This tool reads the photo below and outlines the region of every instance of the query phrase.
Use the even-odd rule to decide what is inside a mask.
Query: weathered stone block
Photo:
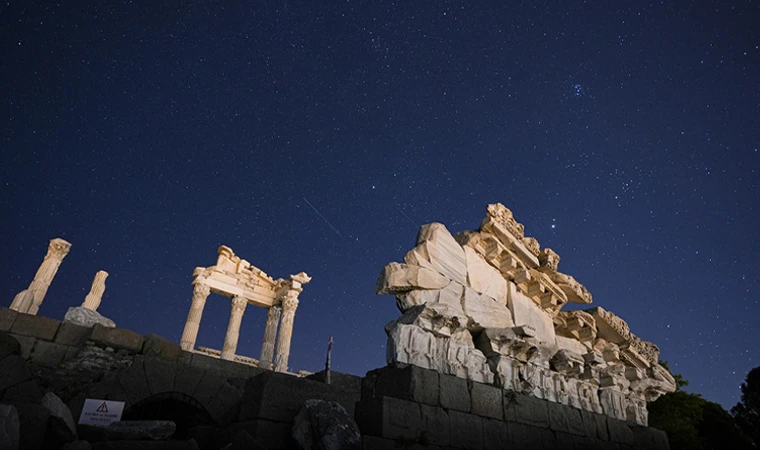
[[[181,356],[182,352],[181,346],[167,339],[155,334],[147,334],[144,338],[142,353],[147,356],[159,356],[168,359],[177,359]]]
[[[73,347],[69,346],[68,348],[67,346],[67,351],[64,357],[64,363],[67,361],[77,358],[80,353],[83,349],[79,347]]]
[[[97,323],[93,328],[91,338],[89,339],[103,346],[112,347],[116,349],[123,349],[131,352],[138,353],[142,350],[143,340],[142,336],[132,331],[124,329],[106,327]]]
[[[32,352],[29,359],[30,361],[43,367],[52,368],[59,368],[68,350],[67,346],[39,339],[38,339],[34,345]]]
[[[501,420],[487,419],[482,420],[483,432],[483,449],[505,449],[511,447],[507,423]]]
[[[450,420],[447,412],[441,407],[424,404],[420,405],[421,411],[423,440],[431,444],[443,446],[448,446],[450,443]]]
[[[280,373],[268,371],[248,380],[245,386],[239,420],[263,419],[284,422],[290,422],[300,410],[305,400],[310,399],[333,400],[341,404],[347,411],[349,415],[353,415],[355,404],[358,399],[358,393],[345,392],[327,384]]]
[[[10,330],[12,333],[52,341],[61,322],[51,318],[41,316],[19,313],[14,322]]]
[[[367,399],[375,397],[387,396],[436,406],[438,402],[439,377],[438,372],[412,365],[402,364],[396,364],[368,372],[366,377],[362,381],[362,399]]]
[[[31,376],[22,357],[18,355],[8,355],[0,363],[0,392],[7,388],[18,384],[31,378]]]
[[[4,332],[0,332],[0,361],[6,357],[13,354],[16,355],[21,355],[21,347],[19,342],[13,336],[8,333]]]
[[[63,322],[58,329],[54,341],[55,343],[75,347],[82,346],[89,340],[93,330],[92,328],[82,326],[67,322]]]
[[[15,320],[18,315],[17,311],[2,307],[0,307],[0,331],[9,332]]]
[[[451,446],[456,448],[471,449],[483,449],[483,432],[482,423],[484,419],[478,416],[457,411],[449,411]]]
[[[356,404],[356,422],[363,434],[391,439],[398,439],[415,441],[419,439],[423,430],[423,425],[420,404],[391,397],[380,397],[369,400],[363,400]]]
[[[202,369],[178,362],[177,365],[177,369],[175,373],[174,388],[176,391],[187,395],[192,396],[194,393],[203,376],[204,372]]]
[[[11,387],[7,388],[0,399],[0,403],[16,404],[21,403],[39,403],[42,399],[42,393],[37,384],[33,379],[31,379],[15,385]]]
[[[623,421],[607,417],[607,422],[610,441],[628,445],[635,445],[634,435],[629,426]]]
[[[127,395],[128,399],[131,404],[134,404],[150,395],[150,391],[148,386],[142,361],[135,361],[132,366],[121,370],[118,372],[117,377],[119,383]]]
[[[604,441],[609,440],[609,435],[607,427],[607,417],[603,415],[584,410],[580,411],[583,423],[584,435]]]
[[[548,402],[531,396],[520,394],[516,394],[509,391],[505,391],[504,406],[504,418],[508,421],[515,421],[522,424],[540,428],[549,428],[549,423],[547,405]]]
[[[15,334],[10,335],[19,342],[21,352],[20,355],[25,360],[29,358],[37,338],[30,336],[26,336]]]
[[[473,382],[469,382],[471,401],[471,412],[478,415],[491,418],[502,420],[504,416],[503,401],[504,394],[502,389],[480,383]]]
[[[226,448],[225,445],[235,442],[236,438],[241,432],[245,432],[258,442],[262,448],[280,448],[285,449],[298,448],[297,444],[292,438],[292,424],[288,423],[276,422],[261,419],[234,423],[221,430],[217,437],[216,446],[208,448]],[[250,447],[254,450],[258,447]]]
[[[470,412],[471,402],[470,393],[467,384],[467,380],[449,375],[439,374],[440,389],[439,392],[439,403],[443,408],[465,412]]]
[[[212,416],[217,418],[223,426],[236,420],[239,413],[240,404],[243,396],[243,392],[225,381],[221,386],[212,400],[208,403],[207,408]]]
[[[211,371],[204,371],[203,376],[197,386],[193,394],[193,397],[206,407],[214,398],[223,384],[226,383],[225,379]]]
[[[564,432],[576,435],[585,435],[585,430],[579,410],[572,407],[552,402],[547,402],[547,408],[549,421],[549,425],[552,430]]]
[[[146,378],[151,395],[166,392],[174,391],[174,387],[175,373],[177,368],[175,362],[159,358],[155,357],[147,357],[143,359],[143,363],[145,371]]]
[[[669,450],[669,443],[667,435],[664,431],[655,428],[639,426],[632,426],[630,427],[634,437],[634,447],[638,449],[655,450]]]
[[[544,441],[546,438],[542,436],[547,433],[552,433],[552,431],[545,428],[537,428],[516,422],[508,421],[507,424],[507,428],[510,440],[510,446],[504,448],[527,449],[536,449],[553,448],[551,447],[544,447]]]

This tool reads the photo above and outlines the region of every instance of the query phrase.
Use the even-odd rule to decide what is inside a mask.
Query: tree
[[[667,433],[670,444],[672,450],[715,450],[722,449],[749,450],[754,449],[749,438],[739,429],[733,417],[719,404],[707,401],[698,394],[684,392],[680,388],[689,384],[681,375],[673,375],[676,380],[677,388],[675,392],[663,396],[649,404],[649,425],[662,430]],[[670,371],[666,361],[660,361],[661,365]]]
[[[738,425],[749,438],[754,442],[755,446],[760,447],[760,365],[751,370],[748,374],[745,381],[741,386],[741,401],[734,406],[731,411]]]

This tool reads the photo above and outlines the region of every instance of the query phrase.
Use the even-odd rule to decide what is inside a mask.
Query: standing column
[[[291,289],[282,301],[282,316],[276,350],[275,367],[275,372],[283,372],[287,371],[288,365],[289,353],[291,342],[295,312],[299,303],[297,298],[298,292]]]
[[[57,238],[51,240],[49,244],[48,251],[33,280],[27,290],[32,294],[33,298],[31,304],[27,310],[21,310],[22,304],[20,297],[18,301],[15,299],[10,308],[22,312],[36,315],[43,301],[47,291],[62,261],[70,250],[71,244],[63,239]]]
[[[261,349],[259,368],[270,370],[272,369],[272,363],[274,354],[275,342],[278,324],[280,319],[282,310],[280,306],[273,306],[268,309],[267,319],[263,342]]]
[[[103,270],[97,272],[92,283],[91,290],[83,302],[82,307],[95,311],[97,310],[101,302],[102,296],[105,290],[105,281],[109,274]]]
[[[210,292],[209,286],[200,283],[194,285],[193,292],[193,297],[191,306],[181,340],[181,348],[186,351],[192,351],[194,348],[202,315],[206,300]]]
[[[239,332],[244,311],[247,304],[247,300],[236,295],[232,300],[231,312],[226,335],[221,355],[221,359],[226,360],[234,360],[236,350],[239,337]]]

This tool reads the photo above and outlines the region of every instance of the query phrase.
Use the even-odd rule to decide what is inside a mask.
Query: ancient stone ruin
[[[10,309],[0,307],[0,449],[21,450],[70,449],[112,450],[138,448],[174,450],[267,449],[344,449],[348,450],[439,449],[485,450],[507,448],[668,450],[666,433],[647,426],[646,402],[675,389],[671,374],[658,364],[658,347],[635,336],[623,320],[602,308],[561,311],[566,302],[590,304],[592,295],[571,276],[558,272],[559,255],[527,236],[504,205],[494,204],[478,230],[452,235],[438,222],[421,227],[415,248],[407,253],[403,263],[388,263],[378,279],[377,292],[394,294],[403,316],[387,324],[387,366],[370,371],[363,377],[332,371],[328,358],[324,372],[288,371],[288,358],[298,297],[310,279],[304,272],[277,281],[222,245],[215,266],[194,268],[192,301],[180,344],[152,333],[144,335],[119,327],[97,312],[108,273],[99,270],[82,305],[70,308],[62,321],[36,314],[57,269],[72,244],[55,238],[31,285],[16,296]],[[231,299],[232,309],[222,350],[194,346],[206,300],[212,292]],[[242,316],[248,304],[268,308],[260,361],[236,354]],[[88,405],[106,403],[121,409],[110,424],[88,423]]]
[[[71,244],[60,238],[55,238],[50,241],[47,253],[44,258],[33,280],[28,288],[18,293],[11,304],[10,309],[24,313],[36,315],[43,301],[48,289],[58,270],[63,260],[68,254],[71,248]]]
[[[194,268],[193,299],[181,339],[181,346],[183,350],[191,352],[194,348],[206,299],[211,292],[231,298],[232,307],[226,335],[220,358],[224,360],[234,360],[243,313],[248,304],[267,308],[268,312],[266,325],[259,363],[259,367],[280,372],[287,371],[295,312],[299,302],[297,298],[311,278],[304,272],[282,279],[275,280],[264,272],[239,257],[227,245],[218,248],[218,258],[215,266]]]
[[[599,307],[582,310],[561,311],[566,303],[589,304],[593,298],[586,288],[571,276],[558,271],[560,256],[548,248],[541,249],[538,240],[524,235],[524,227],[503,204],[488,205],[486,216],[477,231],[465,231],[452,236],[443,224],[433,223],[421,227],[415,247],[404,256],[404,263],[390,262],[381,272],[376,288],[377,294],[394,294],[402,316],[386,325],[388,363],[406,363],[477,382],[497,385],[505,389],[643,425],[647,424],[646,403],[675,390],[675,381],[669,372],[658,364],[659,350],[656,345],[642,340],[631,332],[626,322],[614,314]]]

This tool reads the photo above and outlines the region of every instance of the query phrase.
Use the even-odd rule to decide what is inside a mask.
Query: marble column
[[[274,353],[277,330],[281,315],[282,310],[280,306],[271,306],[268,311],[266,325],[263,342],[261,349],[259,368],[271,370]]]
[[[275,372],[283,372],[287,371],[288,365],[289,353],[291,342],[295,312],[299,303],[297,297],[298,291],[290,291],[282,301],[282,315],[276,349],[275,368]]]
[[[232,299],[231,313],[221,355],[221,359],[226,360],[234,360],[234,359],[239,337],[239,332],[243,315],[248,301],[242,297],[236,296]]]
[[[82,307],[95,311],[97,310],[101,302],[102,296],[106,288],[105,281],[109,274],[103,270],[97,272],[93,280],[90,293],[86,297],[82,305]]]
[[[194,285],[193,292],[193,297],[191,306],[181,340],[181,348],[186,351],[192,351],[194,348],[203,311],[207,298],[210,293],[210,289],[207,285],[199,283]]]
[[[30,305],[22,311],[24,296],[18,295],[11,305],[11,309],[30,314],[36,315],[43,301],[47,291],[62,261],[69,252],[71,247],[71,243],[59,238],[50,241],[47,253],[27,291],[31,293],[33,297]]]

